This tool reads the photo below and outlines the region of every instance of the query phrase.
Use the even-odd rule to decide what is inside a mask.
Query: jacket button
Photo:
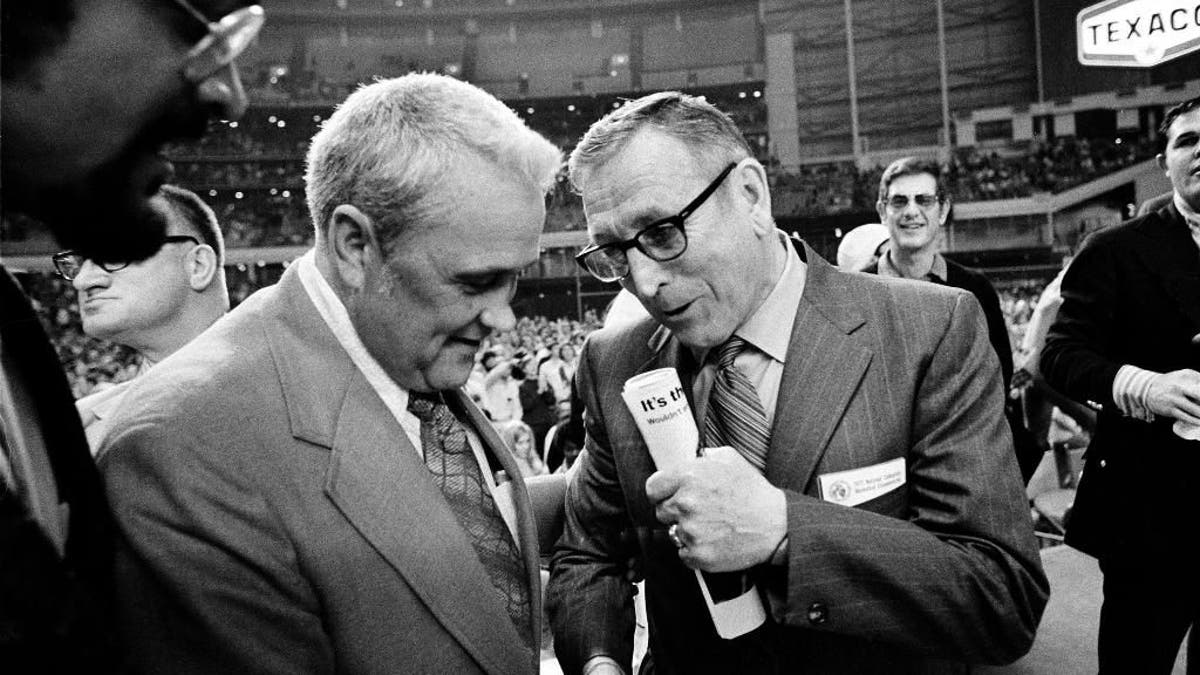
[[[828,608],[822,603],[817,602],[810,605],[807,611],[807,618],[810,623],[814,625],[821,625],[826,623],[828,619]]]

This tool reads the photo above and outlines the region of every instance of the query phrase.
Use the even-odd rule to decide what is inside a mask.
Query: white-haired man
[[[560,163],[559,151],[495,98],[464,82],[425,73],[377,82],[352,94],[315,136],[307,160],[306,187],[316,234],[315,248],[291,265],[278,284],[249,298],[218,325],[144,376],[114,417],[101,466],[120,526],[118,591],[136,668],[151,672],[379,672],[528,673],[537,670],[541,612],[537,546],[527,493],[520,480],[497,485],[496,472],[521,473],[481,412],[461,390],[485,336],[516,324],[510,305],[519,271],[536,261],[546,193]]]
[[[137,349],[143,359],[140,373],[145,371],[199,335],[230,309],[223,267],[224,255],[223,239],[214,213],[195,193],[176,186],[164,185],[150,201],[148,216],[162,221],[167,236],[159,250],[143,261],[96,262],[71,249],[53,255],[55,267],[76,288],[83,330],[88,335]],[[93,454],[100,448],[111,418],[132,383],[132,379],[89,395],[75,402]]]

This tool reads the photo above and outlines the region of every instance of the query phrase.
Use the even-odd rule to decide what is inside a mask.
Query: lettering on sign
[[[1081,10],[1077,16],[1077,53],[1080,64],[1092,66],[1152,67],[1200,49],[1200,0],[1108,0]]]

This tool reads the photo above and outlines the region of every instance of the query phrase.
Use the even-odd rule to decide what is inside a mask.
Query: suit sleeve
[[[1115,319],[1120,286],[1117,276],[1118,266],[1109,240],[1102,240],[1085,247],[1070,264],[1063,278],[1061,288],[1062,302],[1055,321],[1050,327],[1042,353],[1041,370],[1049,385],[1074,400],[1081,402],[1091,401],[1115,410],[1112,394],[1113,381],[1122,364],[1109,358],[1114,337],[1123,333]]]
[[[333,672],[333,655],[320,620],[319,600],[311,587],[299,576],[295,551],[250,471],[242,470],[236,460],[237,452],[213,450],[225,444],[191,425],[172,420],[144,418],[111,436],[101,466],[119,527],[116,574],[121,607],[119,620],[134,669],[139,672],[205,673],[218,672],[272,673]]]
[[[907,512],[903,518],[837,505],[787,490],[789,539],[785,608],[776,615],[789,625],[892,644],[914,653],[975,663],[1008,663],[1029,650],[1048,595],[1048,584],[1043,572],[1001,402],[1001,379],[978,304],[965,294],[957,294],[946,327],[919,381],[913,408],[910,448],[907,457]]]
[[[551,562],[551,576],[547,591],[547,603],[555,638],[555,652],[566,673],[579,673],[590,657],[602,655],[612,658],[628,670],[632,661],[634,620],[633,613],[633,586],[627,577],[632,551],[632,532],[596,392],[592,361],[596,351],[589,341],[582,350],[576,384],[584,403],[585,445],[573,469],[566,496],[564,531],[557,544]]]

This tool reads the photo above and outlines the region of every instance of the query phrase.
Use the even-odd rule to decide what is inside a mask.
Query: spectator
[[[148,259],[139,262],[99,263],[68,250],[53,256],[60,275],[72,282],[79,295],[83,329],[90,336],[106,339],[139,351],[145,370],[194,339],[228,310],[229,302],[223,269],[224,253],[220,230],[212,211],[194,193],[166,184],[151,201],[151,213],[165,222],[166,238],[162,248]],[[110,416],[119,406],[131,382],[127,381],[80,399],[76,403],[93,455],[97,453],[107,431]]]

